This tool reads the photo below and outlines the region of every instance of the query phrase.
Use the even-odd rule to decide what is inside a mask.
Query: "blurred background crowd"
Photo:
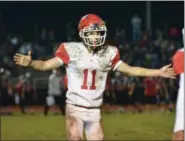
[[[65,114],[64,109],[66,86],[65,67],[51,72],[38,72],[28,68],[21,68],[16,66],[13,61],[13,55],[16,53],[27,54],[30,49],[33,53],[33,59],[40,59],[45,60],[52,57],[61,42],[75,41],[79,41],[77,27],[79,19],[85,14],[91,13],[91,7],[88,11],[88,5],[94,5],[89,2],[78,4],[79,11],[75,14],[72,10],[65,14],[66,10],[71,8],[70,2],[63,3],[62,8],[56,4],[51,5],[49,2],[44,4],[39,3],[37,4],[20,2],[11,4],[5,3],[1,3],[0,16],[0,97],[1,107],[3,112],[12,112],[6,106],[19,105],[21,113],[27,113],[26,109],[30,106],[44,106],[44,114],[47,115],[50,106],[55,103],[59,105],[62,114]],[[116,4],[117,10],[113,11],[111,16],[110,8],[112,3],[104,4],[100,2],[97,6],[96,12],[93,8],[92,11],[99,15],[106,21],[108,28],[108,39],[109,43],[118,47],[120,51],[122,60],[131,65],[152,68],[159,68],[167,64],[171,63],[172,56],[177,49],[182,48],[182,38],[181,29],[183,28],[184,16],[184,8],[180,2],[172,3],[165,6],[165,2],[153,2],[149,3],[143,2],[136,2],[131,4],[128,2]],[[174,80],[155,77],[154,78],[129,77],[117,72],[111,72],[107,80],[107,85],[104,94],[104,105],[118,105],[119,111],[126,112],[129,104],[134,112],[143,112],[143,105],[152,110],[157,107],[161,111],[174,111],[174,105],[176,101],[178,86],[178,78]],[[4,7],[9,7],[8,9]]]

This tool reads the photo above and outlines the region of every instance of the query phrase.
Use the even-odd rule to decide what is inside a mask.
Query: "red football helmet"
[[[98,16],[94,14],[90,14],[83,16],[79,23],[78,27],[79,31],[79,36],[83,39],[84,43],[88,46],[92,47],[96,48],[94,47],[102,46],[105,42],[106,37],[107,33],[107,29],[103,20]]]

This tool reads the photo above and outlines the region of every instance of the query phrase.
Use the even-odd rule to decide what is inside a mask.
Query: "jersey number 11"
[[[83,84],[81,87],[83,89],[88,89],[87,82],[88,73],[88,69],[85,69],[83,72],[84,75]],[[95,90],[96,89],[95,82],[96,70],[92,70],[91,75],[92,73],[92,85],[90,86],[90,90]]]

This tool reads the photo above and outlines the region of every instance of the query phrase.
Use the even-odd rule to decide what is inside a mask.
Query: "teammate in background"
[[[175,71],[177,75],[180,75],[180,79],[179,86],[178,94],[176,108],[176,115],[174,128],[174,132],[172,140],[184,140],[184,84],[185,86],[184,81],[184,48],[183,48],[179,50],[178,50],[173,57],[173,66]],[[183,39],[184,37],[184,28],[182,32],[183,34]]]
[[[114,71],[116,70],[131,76],[157,76],[169,78],[175,78],[175,74],[173,70],[169,65],[165,66],[160,69],[149,69],[138,67],[132,67],[120,60],[120,55],[118,50],[116,47],[108,45],[106,42],[107,29],[105,23],[99,16],[92,14],[88,14],[83,17],[80,21],[78,26],[79,32],[82,42],[67,42],[61,44],[56,52],[55,57],[46,61],[36,60],[31,60],[31,51],[28,52],[28,55],[17,54],[14,56],[15,64],[26,67],[31,67],[37,70],[43,71],[52,70],[57,68],[61,66],[65,66],[66,68],[68,83],[68,90],[66,96],[67,98],[66,103],[66,118],[67,132],[68,140],[82,140],[83,136],[83,130],[85,129],[86,136],[87,140],[103,140],[104,136],[101,119],[100,107],[102,103],[103,99],[103,92],[105,89],[106,80],[108,72],[112,69]]]
[[[54,105],[56,104],[57,105],[60,107],[61,114],[65,115],[64,114],[65,112],[63,111],[65,111],[63,106],[62,105],[62,91],[61,87],[62,77],[60,72],[61,71],[57,69],[52,71],[54,72],[49,76],[48,89],[48,95],[46,97],[46,101],[44,109],[44,115],[47,116],[48,114],[49,108]]]

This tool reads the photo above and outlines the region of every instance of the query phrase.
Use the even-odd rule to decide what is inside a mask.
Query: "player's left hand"
[[[160,69],[160,73],[159,76],[167,78],[170,78],[175,79],[176,77],[176,75],[173,68],[171,66],[173,65],[170,64],[168,65],[167,65],[163,67]]]

